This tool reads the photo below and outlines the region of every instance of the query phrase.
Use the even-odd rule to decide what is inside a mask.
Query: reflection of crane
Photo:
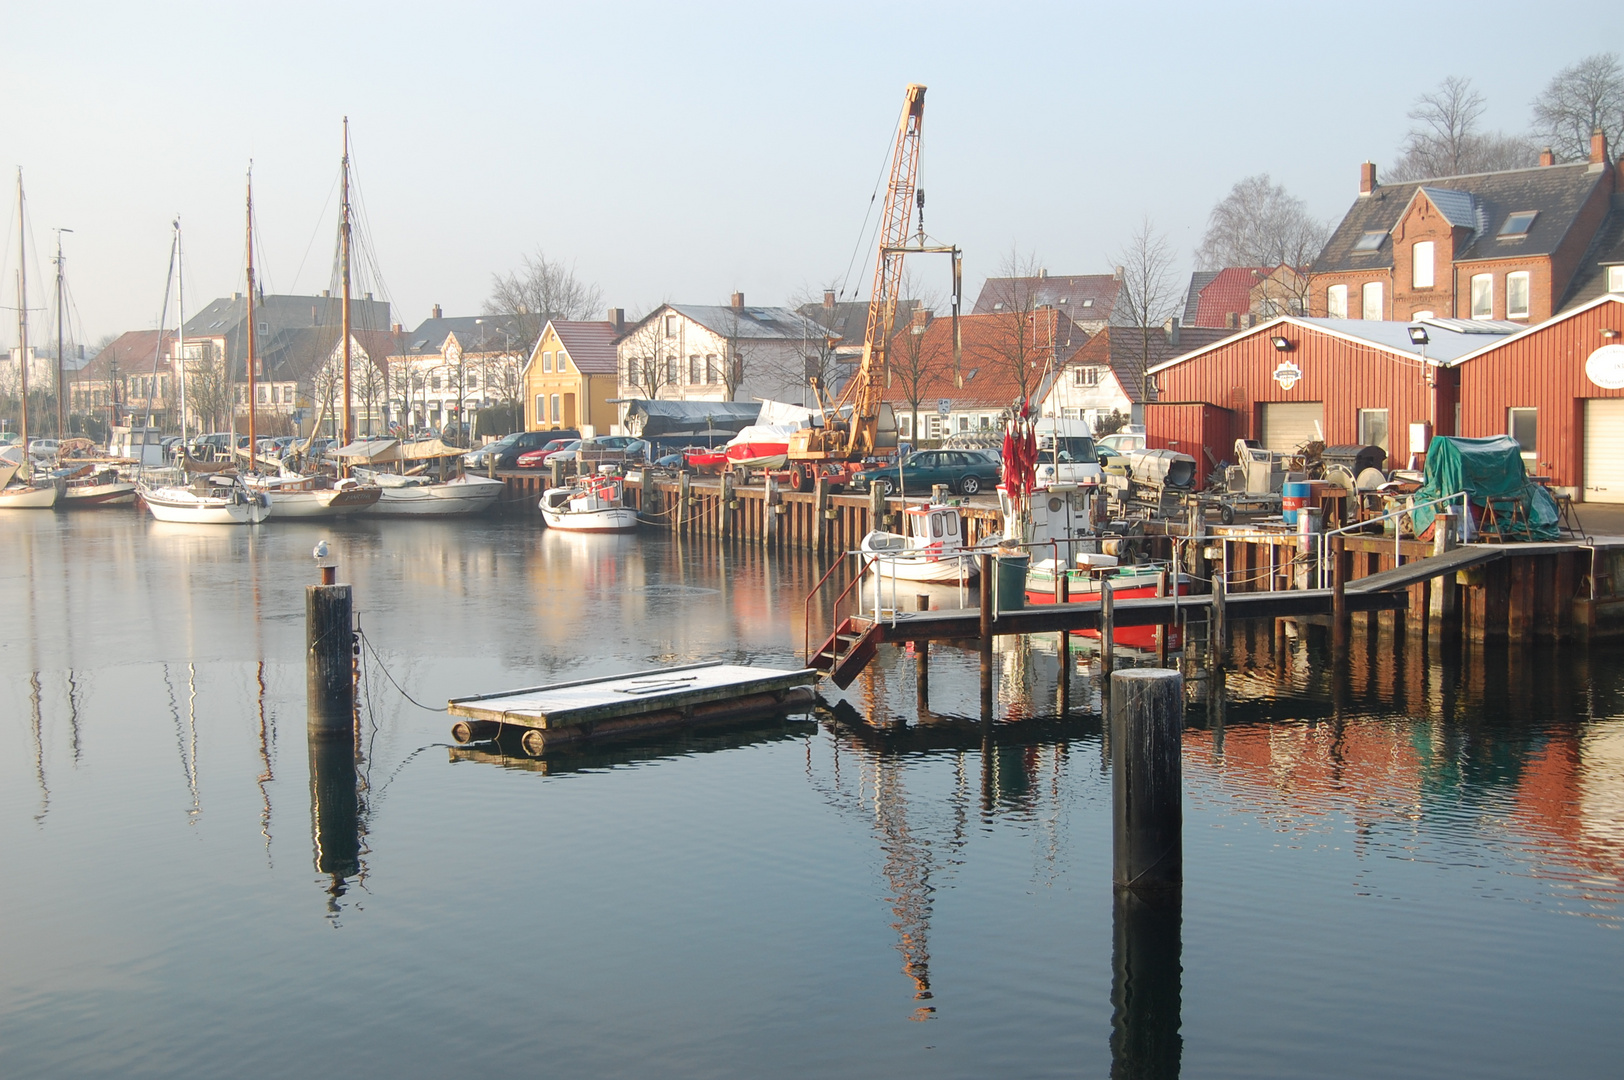
[[[788,457],[795,465],[799,486],[810,487],[810,469],[827,464],[860,462],[880,448],[880,420],[890,335],[895,316],[905,252],[952,254],[954,274],[953,303],[955,358],[957,364],[960,254],[956,247],[926,246],[923,228],[924,192],[916,187],[925,90],[923,85],[909,84],[898,129],[884,208],[879,226],[880,240],[873,289],[869,304],[861,364],[836,403],[824,403],[822,426],[803,429],[791,435]],[[908,248],[910,213],[917,202],[921,223],[916,245]]]

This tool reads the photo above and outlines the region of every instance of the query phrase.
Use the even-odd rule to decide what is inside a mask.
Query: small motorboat
[[[974,555],[964,544],[961,516],[957,507],[930,504],[904,508],[903,512],[907,533],[901,534],[878,530],[863,536],[860,547],[863,554],[874,557],[873,572],[885,578],[923,582],[960,583],[976,578],[978,571]]]
[[[538,503],[545,523],[550,529],[581,532],[626,532],[635,530],[638,524],[637,511],[623,505],[622,479],[618,476],[597,476],[585,478],[577,485],[547,489]]]
[[[1117,557],[1105,554],[1081,553],[1076,556],[1078,566],[1066,570],[1068,602],[1099,602],[1103,580],[1111,583],[1113,599],[1120,599],[1156,596],[1162,565],[1119,565]],[[1032,563],[1028,572],[1025,593],[1028,605],[1055,604],[1056,560],[1048,559]],[[1116,627],[1112,639],[1118,644],[1139,648],[1155,648],[1155,626]],[[1171,625],[1168,629],[1169,648],[1182,647],[1182,629]],[[1190,595],[1190,577],[1176,574],[1177,595]],[[1080,631],[1085,636],[1098,637],[1097,630]],[[1169,572],[1169,589],[1173,587],[1175,575]]]
[[[462,516],[482,513],[494,506],[505,487],[504,481],[466,474],[441,482],[427,476],[395,474],[356,469],[356,473],[374,481],[381,489],[381,496],[372,505],[354,512],[371,516]]]
[[[77,474],[67,478],[61,504],[67,509],[81,509],[134,504],[137,485],[132,481],[122,478],[114,467],[107,467],[95,472],[86,467]]]
[[[156,520],[167,522],[202,524],[259,524],[272,514],[271,500],[263,493],[249,490],[236,475],[215,475],[197,477],[189,484],[137,481],[138,494]]]

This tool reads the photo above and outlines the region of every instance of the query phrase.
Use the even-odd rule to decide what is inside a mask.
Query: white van
[[[1038,463],[1035,476],[1036,487],[1043,488],[1059,485],[1093,485],[1102,482],[1103,472],[1099,465],[1090,424],[1085,420],[1047,419],[1038,420],[1035,428],[1038,442]]]

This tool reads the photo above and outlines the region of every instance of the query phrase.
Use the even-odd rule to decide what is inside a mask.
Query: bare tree
[[[1549,145],[1560,160],[1583,161],[1589,156],[1591,134],[1598,129],[1603,131],[1611,148],[1616,152],[1624,141],[1624,74],[1618,53],[1598,53],[1560,71],[1532,104],[1535,130]]]
[[[224,353],[214,342],[204,341],[198,350],[202,355],[183,359],[182,367],[186,381],[187,408],[207,430],[222,431],[229,425],[234,391]]]
[[[1526,139],[1501,132],[1481,133],[1478,122],[1486,108],[1486,99],[1472,87],[1470,78],[1449,76],[1434,90],[1420,95],[1407,115],[1413,122],[1401,146],[1401,157],[1387,172],[1392,180],[1403,181],[1519,168],[1535,164],[1538,152]]]
[[[1228,267],[1276,267],[1282,265],[1299,268],[1311,265],[1331,233],[1327,223],[1310,215],[1304,202],[1290,195],[1282,185],[1272,183],[1267,173],[1243,178],[1210,211],[1206,233],[1195,255],[1199,269],[1213,270]]]
[[[663,388],[678,384],[680,358],[664,337],[661,318],[654,317],[665,305],[659,304],[628,334],[619,347],[621,372],[620,384],[624,391],[631,391],[646,399],[657,399]]]
[[[1179,297],[1173,274],[1174,256],[1167,237],[1157,231],[1152,220],[1147,215],[1114,260],[1122,270],[1120,288],[1112,313],[1113,335],[1120,332],[1116,327],[1131,328],[1130,340],[1140,360],[1139,373],[1142,380],[1152,361],[1152,344],[1162,333],[1163,324],[1178,309]],[[1147,384],[1141,387],[1144,400],[1152,398]]]
[[[980,360],[1006,375],[1015,384],[1020,402],[1029,401],[1041,383],[1053,357],[1054,347],[1052,324],[1040,316],[1038,309],[1041,262],[1034,253],[1024,253],[1015,245],[1000,262],[998,277],[991,283],[996,309],[989,332],[977,350]]]
[[[902,295],[916,294],[892,335],[888,352],[889,376],[893,384],[900,388],[911,413],[910,429],[915,440],[919,439],[919,411],[925,390],[939,379],[950,375],[951,341],[946,352],[926,349],[926,337],[931,315],[943,302],[943,294],[935,290],[920,290],[906,269],[898,286]]]
[[[718,326],[710,328],[722,339],[723,352],[719,359],[720,370],[717,374],[724,389],[724,401],[733,401],[739,388],[747,377],[755,352],[754,342],[744,336],[745,327],[737,309],[729,305],[723,307]],[[706,377],[708,382],[711,374],[707,371]]]
[[[535,342],[548,321],[585,319],[597,311],[602,303],[602,292],[597,286],[583,281],[576,276],[574,265],[550,260],[540,248],[532,255],[525,255],[521,269],[504,274],[493,274],[492,292],[483,307],[486,314],[510,315],[517,317],[530,344]]]

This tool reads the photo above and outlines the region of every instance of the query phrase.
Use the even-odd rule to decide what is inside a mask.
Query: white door
[[[1323,405],[1319,402],[1304,403],[1268,403],[1263,405],[1261,440],[1265,448],[1278,452],[1293,453],[1306,442],[1323,441]]]
[[[1588,502],[1609,503],[1624,503],[1624,399],[1590,399],[1585,404],[1583,499]]]

